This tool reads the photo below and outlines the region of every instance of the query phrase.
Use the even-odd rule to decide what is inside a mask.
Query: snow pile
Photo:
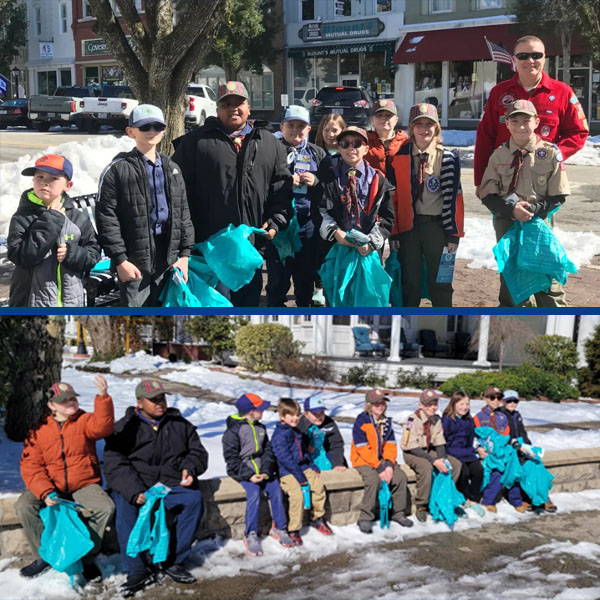
[[[122,374],[127,373],[131,374],[152,373],[162,369],[173,369],[178,370],[187,368],[186,364],[182,362],[173,363],[166,359],[159,356],[153,356],[142,350],[135,353],[116,359],[109,363],[101,362],[87,363],[88,367],[103,368],[109,368],[111,373],[116,374]]]

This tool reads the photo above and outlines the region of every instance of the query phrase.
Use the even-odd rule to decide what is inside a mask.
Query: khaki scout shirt
[[[524,159],[514,192],[529,202],[533,203],[547,196],[570,195],[570,189],[560,150],[552,144],[536,137],[523,147],[529,152]],[[491,194],[497,194],[503,198],[507,198],[509,188],[513,175],[512,163],[514,158],[514,152],[519,148],[511,137],[507,144],[503,144],[493,152],[478,190],[478,197],[482,199]]]
[[[443,200],[443,195],[441,189],[441,170],[443,154],[443,145],[434,140],[430,144],[424,152],[428,153],[428,158],[425,168],[425,173],[423,195],[422,200],[418,200],[415,207],[417,214],[437,216],[442,214]],[[420,161],[419,156],[421,152],[414,143],[413,146],[413,164],[414,171],[418,176],[420,165]]]
[[[427,420],[427,417],[420,409],[409,416],[403,427],[403,432],[401,446],[402,450],[411,450],[419,448],[429,450],[426,440],[426,436],[424,430],[424,425]],[[434,415],[431,420],[431,435],[430,446],[433,447],[447,444],[443,432],[442,420],[438,415]]]

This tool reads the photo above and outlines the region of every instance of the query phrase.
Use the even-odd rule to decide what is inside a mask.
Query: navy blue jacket
[[[517,411],[511,412],[502,407],[497,410],[501,412],[508,418],[509,432],[511,441],[520,437],[522,437],[524,443],[531,445],[531,442],[526,431],[521,414]]]
[[[442,416],[442,422],[446,444],[446,450],[448,454],[457,458],[462,462],[472,462],[479,459],[473,447],[475,424],[470,416],[463,418],[457,415],[454,420],[447,416]]]
[[[277,460],[280,477],[291,474],[297,479],[300,484],[305,484],[307,480],[304,474],[304,470],[310,468],[317,472],[319,471],[313,462],[308,452],[308,441],[307,436],[303,435],[299,430],[283,423],[277,423],[271,441],[272,448]]]

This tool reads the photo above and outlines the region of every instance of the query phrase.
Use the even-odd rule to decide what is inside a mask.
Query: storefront
[[[120,85],[124,85],[127,83],[122,70],[110,53],[104,40],[99,38],[81,40],[81,57],[77,62],[77,81],[78,85],[93,87],[98,88],[105,84]]]

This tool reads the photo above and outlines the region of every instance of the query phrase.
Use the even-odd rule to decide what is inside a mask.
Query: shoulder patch
[[[570,103],[575,105],[579,103],[579,100],[577,96],[575,95],[573,95],[570,99]]]

